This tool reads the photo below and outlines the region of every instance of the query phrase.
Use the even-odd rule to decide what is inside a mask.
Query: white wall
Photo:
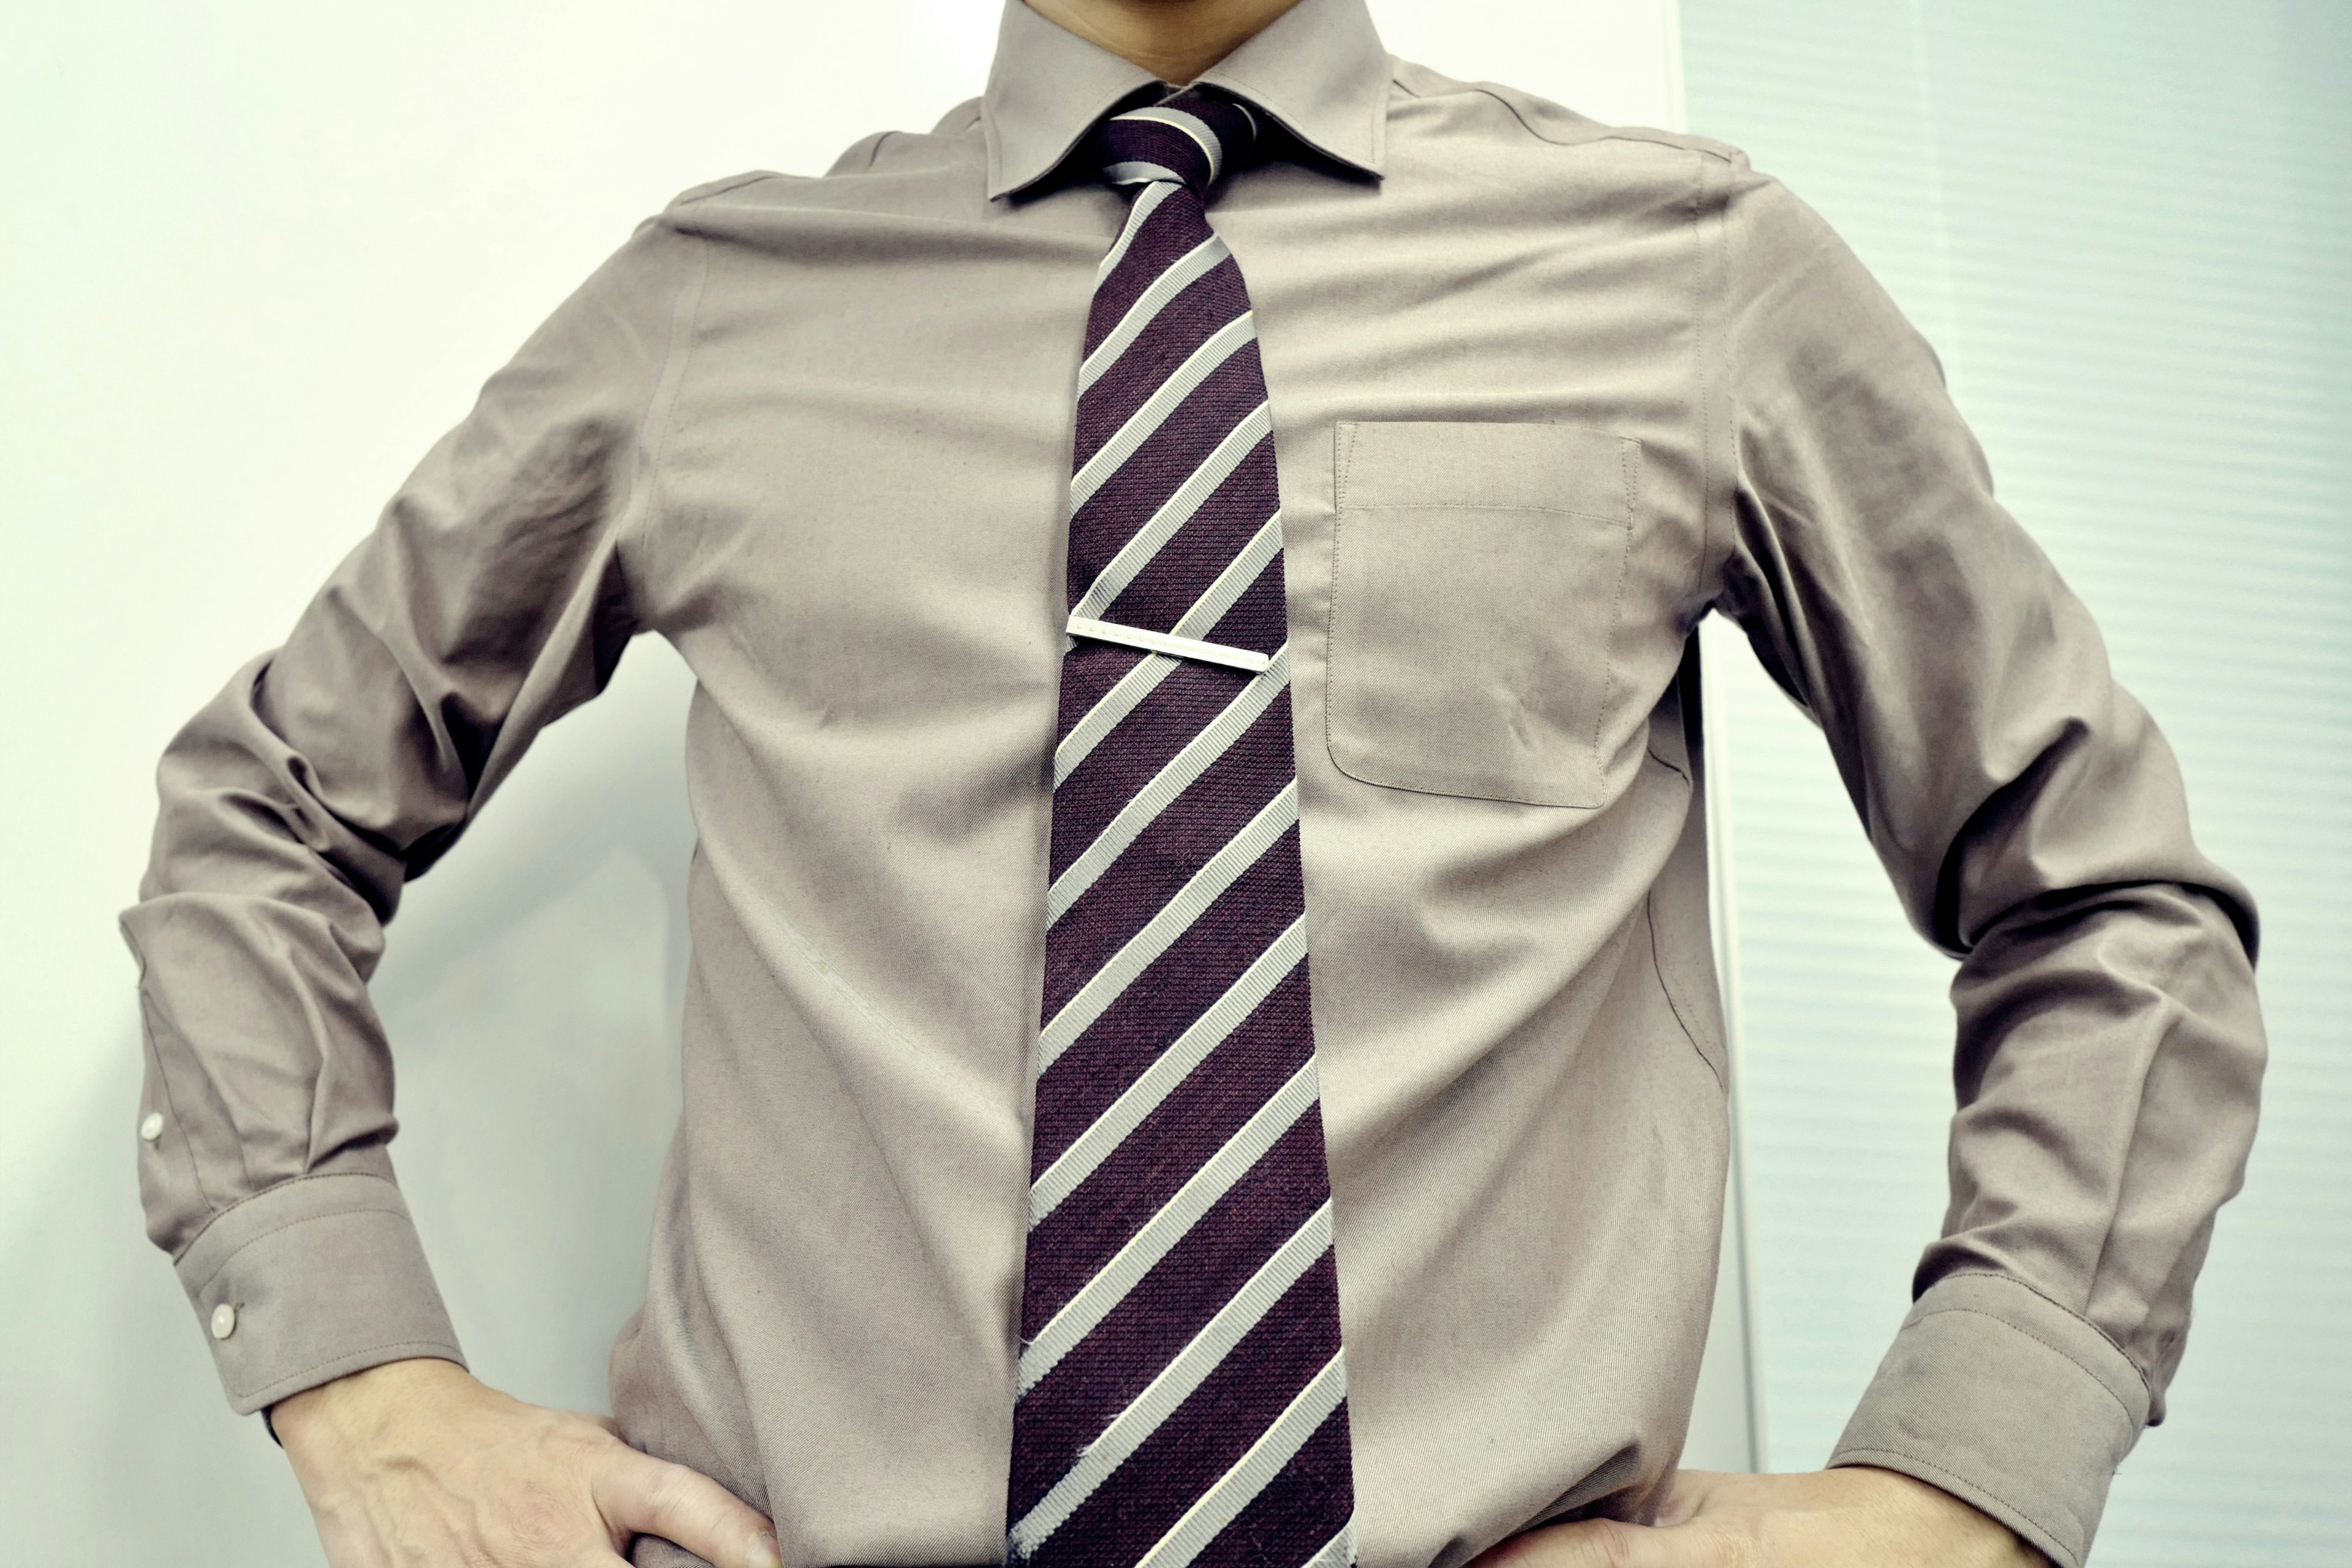
[[[112,927],[143,866],[154,759],[172,731],[250,654],[274,642],[404,473],[522,337],[643,216],[684,185],[752,166],[817,173],[856,136],[884,126],[923,128],[982,82],[996,22],[992,0],[697,0],[663,5],[590,0],[435,0],[376,9],[267,0],[16,0],[0,13],[0,662],[9,677],[0,782],[0,1447],[11,1562],[142,1561],[255,1568],[318,1561],[307,1513],[259,1423],[231,1417],[169,1266],[141,1236],[131,1131],[139,1068],[131,965]],[[403,1130],[394,1154],[462,1336],[482,1375],[529,1399],[601,1408],[605,1342],[637,1297],[653,1176],[674,1110],[688,824],[676,763],[687,678],[666,647],[641,640],[606,696],[550,732],[467,841],[405,903],[375,988],[396,1042]],[[1374,1],[1392,47],[1460,75],[1505,77],[1609,118],[1672,121],[1672,0]],[[1744,1455],[1743,1391],[1717,1363],[1700,1447],[1717,1465]]]

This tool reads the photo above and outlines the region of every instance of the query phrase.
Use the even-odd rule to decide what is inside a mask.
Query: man
[[[1721,146],[1622,129],[1389,59],[1355,0],[1014,0],[986,96],[927,134],[869,138],[818,182],[750,175],[683,195],[557,312],[423,465],[278,650],[239,676],[167,755],[154,869],[125,927],[142,959],[151,1052],[141,1169],[154,1236],[174,1254],[237,1408],[270,1412],[336,1563],[885,1563],[1631,1565],[2081,1563],[2114,1466],[2161,1408],[2213,1213],[2239,1180],[2262,1062],[2246,893],[2191,846],[2169,753],[2108,672],[2087,616],[2001,510],[1927,352],[1815,216]],[[646,1304],[614,1352],[614,1426],[520,1405],[469,1378],[391,1178],[389,1061],[363,986],[402,885],[446,850],[541,727],[601,688],[629,636],[668,636],[698,677],[688,761],[698,826],[683,1121],[665,1179]],[[1952,1209],[1901,1331],[1825,1473],[1759,1478],[1676,1475],[1711,1282],[1726,1152],[1689,636],[1709,609],[1738,617],[1777,679],[1822,723],[1874,845],[1922,931],[1961,956]]]

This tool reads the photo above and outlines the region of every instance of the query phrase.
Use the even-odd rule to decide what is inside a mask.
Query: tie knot
[[[1257,115],[1239,100],[1188,87],[1156,103],[1106,118],[1094,133],[1093,151],[1106,179],[1114,185],[1131,186],[1163,181],[1181,184],[1204,199],[1220,177],[1247,162],[1258,138],[1260,124]]]

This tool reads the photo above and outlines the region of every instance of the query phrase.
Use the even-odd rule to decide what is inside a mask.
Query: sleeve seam
[[[1684,1008],[1664,973],[1663,964],[1659,956],[1654,891],[1644,899],[1643,910],[1649,931],[1649,942],[1653,971],[1672,1014],[1689,1045],[1717,1082],[1719,1089],[1727,1094],[1728,1087],[1723,1071],[1708,1055],[1684,1013]]]
[[[1698,344],[1697,360],[1700,462],[1700,535],[1691,593],[1703,610],[1718,595],[1709,590],[1722,572],[1717,557],[1717,500],[1719,493],[1728,506],[1736,490],[1728,479],[1718,488],[1717,468],[1727,455],[1717,452],[1718,404],[1725,431],[1737,432],[1737,384],[1727,363],[1717,364],[1718,357],[1728,358],[1728,334],[1725,316],[1730,284],[1729,225],[1727,212],[1710,211],[1711,167],[1703,160],[1696,164],[1689,217],[1695,232],[1692,305]],[[1709,272],[1715,286],[1710,299]]]
[[[2152,1406],[2157,1399],[2157,1391],[2147,1373],[2138,1363],[2115,1339],[2097,1324],[2064,1305],[2031,1282],[2012,1275],[1984,1268],[1957,1269],[1939,1278],[1937,1285],[1948,1279],[1978,1278],[1999,1281],[2025,1290],[2067,1318],[2097,1335],[2133,1372],[2148,1395]],[[2085,1371],[2096,1379],[2098,1373],[2084,1366]],[[1937,1310],[1977,1309],[1938,1309]],[[2069,1355],[2080,1366],[2083,1363]]]
[[[138,996],[142,1014],[143,1048],[152,1060],[174,1144],[188,1169],[190,1183],[208,1210],[215,1204],[184,1124],[178,1114],[171,1071],[157,1041],[159,1002],[147,984],[142,956]],[[195,1234],[209,1226],[209,1217]]]
[[[677,397],[688,366],[709,266],[709,244],[703,236],[676,231],[693,243],[694,262],[689,277],[681,279],[671,303],[669,331],[661,365],[650,388],[635,435],[643,463],[615,525],[614,542],[631,606],[632,622],[640,629],[646,625],[645,605],[637,602],[635,584],[639,574],[629,567],[626,548],[631,540],[639,541],[648,552],[659,549],[655,538],[661,507],[661,480]]]
[[[1974,1307],[1956,1306],[1933,1308],[1913,1321],[1916,1325],[1933,1316],[1960,1313],[1981,1317],[1997,1323],[2046,1348],[2074,1364],[2116,1404],[2126,1418],[2137,1429],[2139,1423],[2121,1396],[2117,1395],[2099,1374],[2070,1352],[2046,1339],[1997,1315]]]
[[[268,1195],[303,1183],[356,1178],[382,1184],[394,1194],[395,1203],[361,1203],[318,1214],[305,1215],[275,1226],[237,1245],[224,1260],[222,1266],[264,1237],[296,1225],[357,1213],[387,1212],[406,1217],[404,1205],[399,1203],[397,1184],[371,1172],[329,1171],[310,1173],[281,1181],[246,1196],[215,1212],[172,1258],[175,1266],[185,1258],[216,1223],[245,1206]],[[216,1268],[204,1281],[208,1285],[221,1271]]]

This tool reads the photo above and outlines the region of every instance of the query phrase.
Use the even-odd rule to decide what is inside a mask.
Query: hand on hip
[[[1469,1568],[2049,1568],[2048,1559],[2000,1522],[1949,1493],[1895,1472],[1858,1466],[1819,1472],[1766,1475],[1678,1471],[1655,1525],[1646,1527],[1612,1521],[1587,1521],[1538,1530],[1505,1542],[1476,1560]]]
[[[273,1422],[312,1509],[331,1568],[621,1568],[632,1537],[644,1533],[670,1541],[723,1568],[782,1568],[769,1521],[709,1478],[626,1447],[607,1420],[525,1405],[478,1383],[452,1362],[418,1359],[385,1363],[287,1398],[273,1407]]]

